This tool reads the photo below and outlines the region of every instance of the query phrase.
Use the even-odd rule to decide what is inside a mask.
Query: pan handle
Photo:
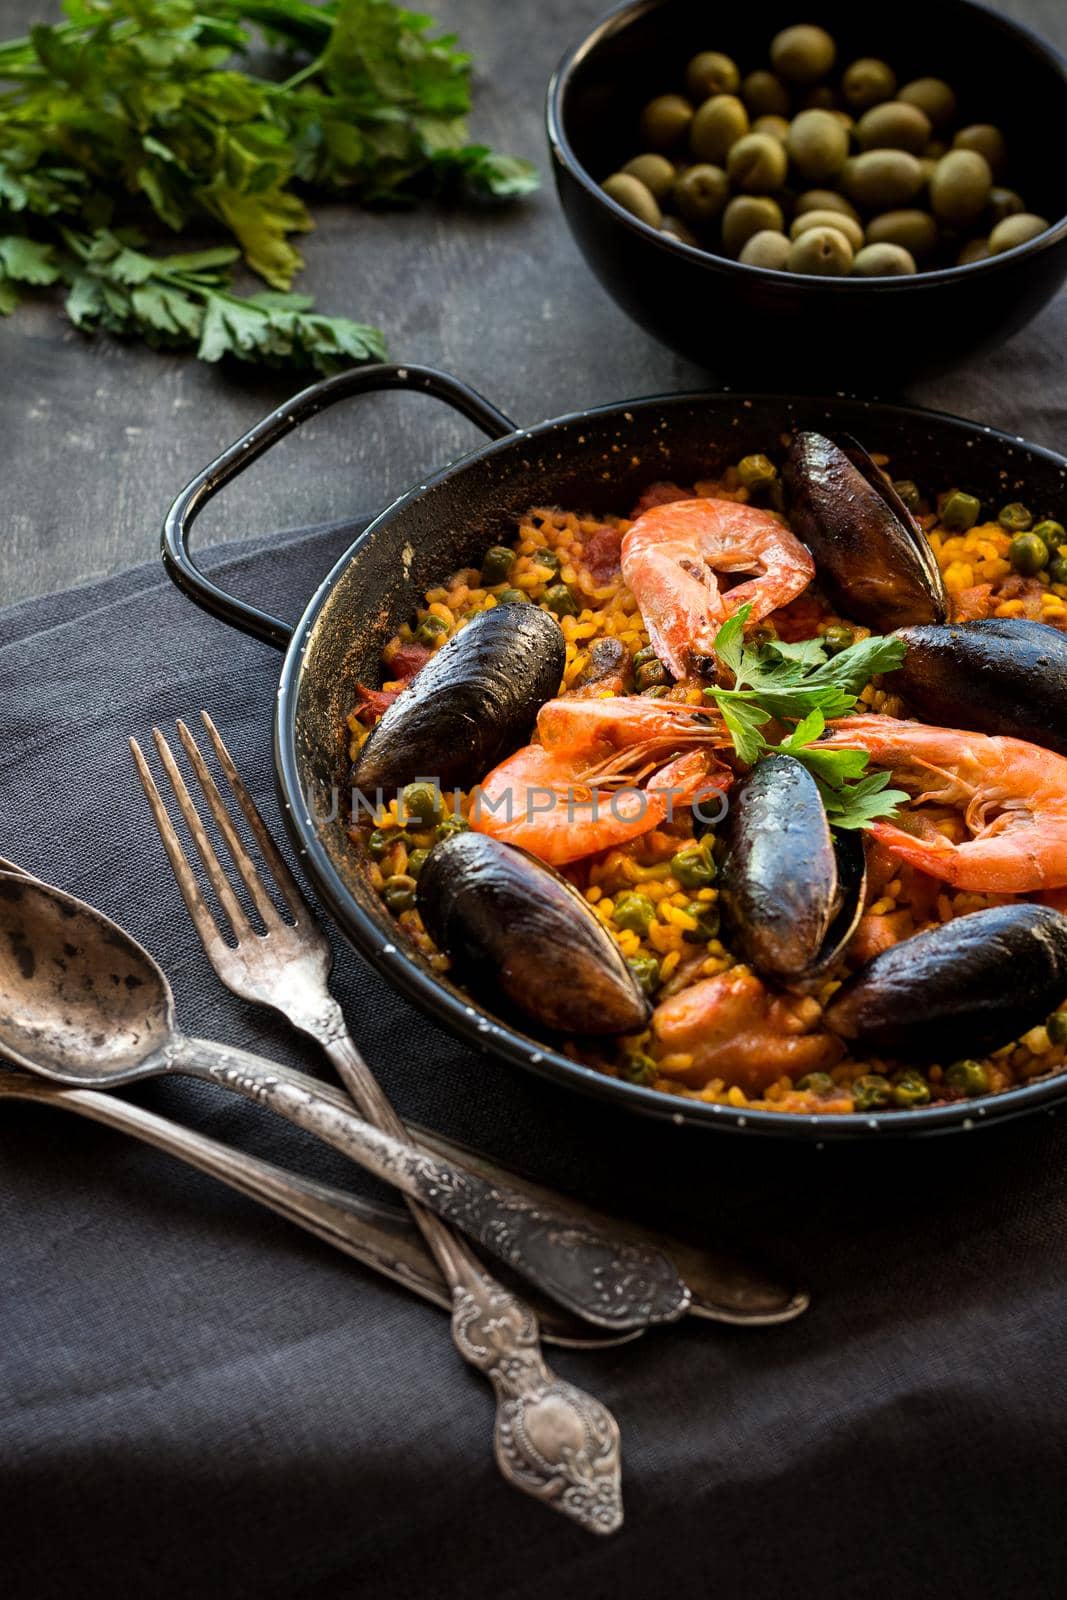
[[[167,572],[176,585],[200,607],[234,627],[284,651],[294,631],[291,625],[226,592],[199,568],[189,551],[189,535],[193,522],[209,499],[289,432],[337,402],[358,394],[391,389],[408,389],[428,393],[444,401],[495,440],[516,431],[517,425],[474,390],[446,372],[418,365],[380,364],[350,369],[307,387],[270,413],[203,470],[182,490],[166,515],[162,539],[162,555]]]

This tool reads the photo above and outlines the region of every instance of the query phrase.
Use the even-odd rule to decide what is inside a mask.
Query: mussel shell
[[[812,975],[830,962],[853,931],[862,905],[864,862],[862,840],[846,839],[840,860],[816,783],[805,767],[790,755],[775,754],[758,761],[737,785],[723,831],[726,847],[720,881],[720,898],[730,944],[762,976],[789,981]]]
[[[524,851],[477,832],[457,834],[434,846],[418,879],[417,903],[424,925],[437,945],[448,954],[461,981],[497,1010],[505,1000],[543,1029],[567,1034],[608,1035],[639,1032],[647,1023],[651,1009],[620,951],[581,895],[553,870]]]
[[[799,433],[790,450],[783,473],[790,524],[812,553],[819,579],[844,616],[880,632],[911,624],[943,621],[948,616],[948,602],[941,575],[924,534],[869,457],[851,440],[847,452],[819,433]]]
[[[1049,625],[1022,618],[993,618],[952,625],[921,625],[898,630],[908,648],[902,666],[886,678],[885,687],[905,698],[910,710],[926,722],[1024,739],[1067,755],[1067,636]]]
[[[438,778],[443,788],[469,787],[527,739],[539,708],[558,692],[565,664],[565,645],[560,626],[549,613],[530,603],[498,606],[477,616],[435,653],[383,715],[362,748],[352,770],[352,781],[365,792],[392,791],[419,778]]]
[[[1067,997],[1067,917],[1047,906],[1018,902],[968,914],[901,942],[873,958],[843,985],[824,1012],[825,1023],[842,1037],[879,1056],[915,1062],[948,1062],[997,1050],[1040,1022]]]

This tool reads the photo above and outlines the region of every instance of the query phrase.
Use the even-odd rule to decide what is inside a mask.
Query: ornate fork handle
[[[619,1329],[675,1320],[685,1312],[691,1296],[663,1253],[646,1246],[611,1240],[556,1216],[513,1189],[499,1186],[404,1143],[329,1101],[277,1074],[270,1062],[243,1051],[204,1040],[183,1038],[172,1049],[169,1064],[176,1070],[213,1081],[247,1096],[330,1144],[454,1224],[575,1313],[599,1325]]]

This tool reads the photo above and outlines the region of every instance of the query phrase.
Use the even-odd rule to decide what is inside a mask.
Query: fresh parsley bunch
[[[741,761],[749,765],[770,752],[788,753],[804,764],[817,782],[832,828],[864,828],[879,817],[889,817],[908,796],[904,792],[888,788],[890,773],[865,774],[870,756],[860,749],[827,749],[818,743],[828,720],[851,711],[871,677],[901,665],[906,649],[903,640],[872,635],[830,657],[821,638],[789,643],[775,639],[756,646],[745,641],[743,630],[752,608],[744,604],[717,632],[714,649],[735,680],[732,688],[709,687],[704,694],[717,705]],[[768,742],[762,730],[773,720],[796,723],[778,745]]]
[[[65,0],[66,23],[33,28],[28,38],[0,45],[0,314],[11,313],[25,288],[67,283],[67,312],[79,327],[142,337],[154,345],[194,347],[209,362],[225,354],[277,365],[313,366],[323,372],[386,353],[382,333],[355,321],[316,314],[309,298],[289,292],[303,262],[292,237],[313,227],[303,194],[312,190],[405,204],[427,194],[459,191],[487,198],[511,199],[537,186],[532,166],[467,141],[471,62],[450,35],[434,36],[431,21],[384,0],[153,0]],[[225,248],[159,257],[145,252],[144,223],[179,232],[223,230],[234,242]],[[270,291],[243,298],[231,293],[231,270],[240,259],[270,285]],[[249,29],[258,28],[270,51],[255,58],[263,73],[231,63],[255,41]]]

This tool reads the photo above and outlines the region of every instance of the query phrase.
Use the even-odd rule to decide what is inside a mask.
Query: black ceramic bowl
[[[1004,341],[1031,320],[1056,292],[1067,273],[1067,172],[1056,131],[1067,118],[1067,58],[1029,31],[974,0],[901,0],[873,10],[850,0],[824,0],[806,9],[793,0],[724,7],[684,0],[637,0],[610,15],[565,57],[548,87],[547,126],[557,186],[567,221],[590,266],[623,309],[645,328],[690,359],[751,384],[787,372],[791,388],[846,379],[871,392],[924,372],[950,367]],[[601,192],[599,182],[642,148],[637,117],[650,97],[679,87],[683,65],[698,49],[721,48],[746,71],[765,64],[774,33],[799,20],[818,21],[836,37],[841,64],[866,53],[886,57],[904,82],[919,75],[943,75],[959,91],[960,123],[996,121],[1008,140],[1014,181],[1029,208],[1054,224],[1036,240],[984,262],[906,277],[871,280],[806,277],[751,267],[681,243],[635,219]]]

